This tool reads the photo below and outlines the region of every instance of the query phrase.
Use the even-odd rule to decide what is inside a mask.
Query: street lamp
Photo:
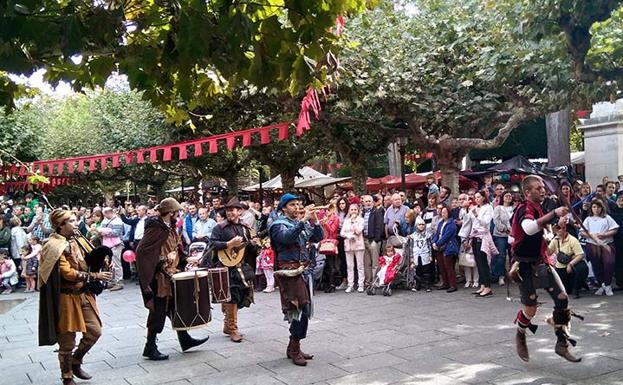
[[[396,142],[399,148],[400,159],[401,173],[401,184],[402,190],[406,195],[406,187],[405,164],[405,158],[406,146],[408,143],[408,137],[404,136],[400,136],[396,138]]]

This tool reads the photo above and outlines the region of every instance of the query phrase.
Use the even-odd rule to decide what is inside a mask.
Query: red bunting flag
[[[187,152],[186,145],[180,145],[179,147],[178,145],[179,155],[179,160],[183,160],[187,159]]]
[[[218,143],[216,139],[214,139],[209,141],[209,153],[213,154],[218,153]]]
[[[236,137],[233,135],[231,135],[226,137],[226,144],[229,151],[230,149],[230,151],[234,149],[236,142]]]
[[[120,155],[118,154],[114,154],[112,158],[112,167],[115,168],[119,168],[121,166],[120,163]]]
[[[170,146],[165,146],[163,150],[163,161],[170,161],[171,159],[172,151],[172,147]]]

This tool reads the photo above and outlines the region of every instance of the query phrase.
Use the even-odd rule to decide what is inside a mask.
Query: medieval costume
[[[574,357],[568,350],[569,342],[575,347],[575,341],[569,337],[571,315],[575,315],[568,307],[568,298],[563,285],[555,269],[547,263],[547,245],[543,235],[543,229],[537,225],[537,220],[545,216],[541,205],[529,199],[517,207],[513,218],[511,234],[514,239],[512,246],[513,258],[514,262],[509,275],[519,286],[522,304],[527,308],[536,308],[538,303],[536,289],[541,288],[546,290],[554,302],[554,310],[552,316],[548,321],[554,328],[557,339],[555,350],[557,354],[572,362],[578,362],[582,359]],[[517,325],[516,342],[517,352],[520,358],[525,361],[530,360],[526,341],[526,328],[535,333],[538,327],[531,323],[531,317],[526,310],[521,309],[514,320]],[[554,219],[553,211],[547,215]]]
[[[234,196],[225,207],[227,219],[218,224],[213,230],[210,240],[217,259],[220,252],[227,250],[237,251],[228,246],[228,242],[239,236],[243,241],[238,251],[244,252],[243,258],[232,266],[227,266],[219,259],[214,260],[215,265],[221,267],[228,267],[231,301],[221,304],[221,308],[224,315],[224,322],[223,333],[228,334],[232,342],[242,342],[242,337],[238,328],[237,321],[238,309],[249,307],[253,301],[253,289],[257,251],[257,247],[251,243],[252,235],[251,229],[238,220],[232,221],[227,213],[237,209],[239,214],[243,209],[238,199]]]
[[[136,251],[136,261],[141,291],[145,307],[149,310],[147,321],[147,340],[142,356],[152,360],[165,360],[169,357],[159,352],[156,343],[157,334],[162,333],[167,315],[170,319],[175,309],[171,276],[178,272],[180,235],[176,232],[175,217],[181,206],[174,198],[166,198],[156,207],[161,215],[148,218],[145,223],[144,235]],[[209,337],[197,340],[190,337],[187,331],[177,331],[178,338],[183,352],[206,341]]]
[[[87,281],[96,278],[96,273],[89,273],[82,250],[73,238],[68,238],[58,233],[53,233],[43,247],[38,282],[40,290],[39,325],[39,346],[59,344],[58,354],[63,384],[74,384],[73,376],[83,379],[91,379],[89,375],[81,369],[83,357],[90,350],[100,337],[102,325],[94,294],[87,289]],[[53,229],[58,230],[72,215],[71,211],[56,209],[51,212],[49,219]],[[82,333],[82,339],[74,352],[76,332]]]
[[[305,221],[294,220],[284,215],[272,223],[269,230],[271,242],[276,255],[275,280],[279,287],[282,310],[286,319],[290,324],[290,340],[286,353],[287,357],[292,359],[295,365],[305,366],[308,359],[312,359],[314,356],[303,353],[300,348],[300,341],[306,337],[309,319],[312,314],[311,289],[313,280],[311,272],[308,268],[310,264],[309,256],[306,246],[307,242],[320,242],[323,238],[323,231],[322,226]],[[285,194],[281,199],[278,209],[283,210],[288,202],[300,199],[292,194]]]

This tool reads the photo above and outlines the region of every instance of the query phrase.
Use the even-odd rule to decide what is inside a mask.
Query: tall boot
[[[552,317],[547,320],[548,323],[554,327],[556,338],[557,336],[557,342],[555,346],[555,353],[569,361],[576,363],[581,361],[581,359],[574,356],[569,350],[569,342],[575,347],[576,341],[571,339],[569,334],[570,326],[571,311],[568,309],[555,309],[553,312]]]
[[[519,327],[516,332],[515,343],[516,341],[516,350],[518,355],[523,361],[528,362],[529,360],[529,353],[526,340],[526,334],[525,330],[519,330]]]
[[[158,361],[163,360],[168,360],[169,356],[161,353],[158,349],[156,343],[156,338],[157,334],[150,331],[148,331],[147,337],[147,341],[142,355],[150,360]]]
[[[300,346],[300,341],[295,339],[291,339],[288,348],[287,354],[294,364],[298,366],[306,366],[307,362],[305,358],[301,355]]]
[[[72,369],[73,375],[80,379],[85,380],[89,380],[93,377],[81,368],[83,358],[88,350],[89,350],[90,346],[87,346],[85,342],[81,341],[78,347],[73,354],[72,359]]]
[[[70,383],[74,384],[73,377],[74,373],[72,371],[72,357],[71,352],[62,351],[64,352],[59,351],[58,355],[61,372],[62,376],[63,384]]]
[[[242,341],[242,337],[239,332],[237,324],[237,315],[238,311],[237,304],[228,304],[230,307],[228,312],[229,314],[230,322],[229,326],[230,330],[230,339],[232,342],[239,343]]]
[[[191,337],[187,331],[177,331],[178,339],[183,352],[193,347],[198,346],[209,340],[209,336],[205,338],[199,339],[195,339]]]
[[[228,314],[229,312],[229,304],[225,303],[221,303],[221,309],[223,313],[224,318],[223,325],[223,333],[228,335],[231,334],[230,325],[230,319]]]
[[[76,385],[76,384],[73,379],[74,378],[64,378],[62,379],[63,385]]]
[[[286,351],[286,354],[288,358],[292,358],[294,350],[293,347],[293,340],[294,339],[290,338],[290,341]],[[306,360],[310,360],[313,359],[314,355],[307,354],[303,352],[300,348],[300,339],[299,342],[299,351],[300,355]]]

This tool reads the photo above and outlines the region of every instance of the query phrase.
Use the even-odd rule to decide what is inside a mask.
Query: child
[[[8,250],[5,248],[0,248],[0,289],[3,290],[1,294],[9,294],[13,292],[13,288],[18,282],[18,278],[16,266],[14,262],[8,255]]]
[[[36,279],[39,265],[39,261],[31,246],[27,244],[23,246],[20,250],[20,255],[22,259],[23,266],[22,275],[26,282],[26,288],[25,293],[30,293],[35,291],[36,287]]]
[[[469,240],[461,242],[461,248],[459,256],[459,266],[462,266],[464,269],[465,278],[466,282],[464,287],[467,288],[471,287],[475,288],[479,287],[479,275],[478,271],[476,267],[475,260]]]
[[[416,224],[416,231],[409,235],[413,242],[411,269],[415,270],[416,282],[416,286],[411,290],[414,291],[420,290],[423,286],[427,293],[433,291],[431,289],[433,270],[431,246],[431,239],[432,235],[426,231],[426,223],[421,217],[417,217],[415,222]]]
[[[187,271],[193,271],[199,269],[199,264],[201,260],[202,255],[199,252],[199,248],[195,247],[190,250],[190,255],[187,259],[186,261],[187,263],[185,269]]]
[[[377,274],[377,276],[381,285],[389,285],[393,280],[395,276],[396,272],[396,267],[400,262],[401,258],[400,254],[395,252],[394,246],[390,244],[387,244],[384,255],[379,256],[378,264],[380,268]]]
[[[263,272],[265,276],[267,285],[263,292],[269,293],[274,291],[274,277],[273,273],[275,257],[274,251],[271,247],[270,240],[266,239],[267,240],[263,243],[262,250],[259,257],[259,267]]]

